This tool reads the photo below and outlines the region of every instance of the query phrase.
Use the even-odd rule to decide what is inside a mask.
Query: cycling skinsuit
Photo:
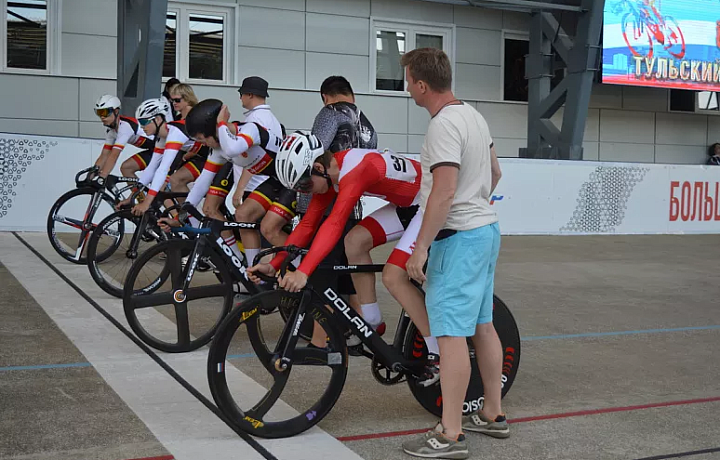
[[[283,139],[272,134],[257,123],[248,123],[232,122],[237,128],[237,135],[233,135],[226,122],[221,122],[218,126],[218,139],[222,149],[212,149],[209,157],[200,176],[197,180],[187,199],[188,202],[196,206],[209,190],[216,175],[228,161],[247,170],[252,174],[264,174],[270,177],[249,195],[248,199],[252,199],[261,204],[266,211],[274,212],[289,221],[294,217],[296,202],[295,193],[283,187],[277,178],[274,165],[274,159]]]
[[[155,152],[149,166],[142,173],[139,180],[144,185],[150,185],[149,196],[155,196],[165,185],[169,174],[181,168],[187,169],[196,180],[198,178],[203,167],[209,150],[188,136],[185,127],[185,120],[167,122],[168,137],[159,139],[155,148]],[[178,155],[179,152],[196,153],[193,157],[186,161],[182,160],[182,155]]]
[[[243,172],[243,168],[233,163],[227,163],[217,174],[208,193],[215,196],[226,197],[240,178]],[[260,105],[245,112],[245,123],[257,123],[276,136],[284,138],[284,128],[271,111],[269,105]],[[268,176],[259,174],[260,175],[252,175],[245,188],[245,196],[252,192],[268,178]]]
[[[153,152],[154,140],[147,137],[135,118],[119,116],[117,123],[117,129],[108,128],[106,134],[105,143],[102,150],[107,150],[118,149],[122,151],[127,144],[130,144],[144,150],[130,157],[140,166],[140,169],[145,169],[150,162]]]
[[[412,253],[423,216],[418,210],[418,202],[421,179],[421,164],[390,151],[383,152],[367,149],[351,149],[334,154],[340,170],[339,183],[325,194],[314,194],[306,213],[284,244],[304,247],[313,239],[309,252],[304,256],[298,269],[309,276],[330,253],[341,237],[346,223],[356,204],[362,196],[378,197],[390,202],[358,223],[372,234],[373,248],[389,241],[400,240],[387,262],[403,268]],[[318,227],[324,212],[334,199],[334,208],[323,224]],[[272,260],[271,264],[278,270],[286,255],[281,253]]]

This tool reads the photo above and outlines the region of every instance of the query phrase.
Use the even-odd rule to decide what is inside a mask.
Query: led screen
[[[602,83],[659,87],[705,91],[720,91],[720,0],[605,0],[603,39]]]

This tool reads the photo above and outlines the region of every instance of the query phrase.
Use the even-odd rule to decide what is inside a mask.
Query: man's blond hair
[[[417,81],[421,80],[428,84],[430,88],[438,92],[443,92],[451,89],[452,79],[452,70],[449,58],[444,51],[434,48],[419,48],[404,54],[401,59],[401,66],[409,68],[409,73],[413,80]]]

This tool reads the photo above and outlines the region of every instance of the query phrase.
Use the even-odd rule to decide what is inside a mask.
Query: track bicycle
[[[76,188],[65,193],[54,203],[49,212],[47,220],[47,232],[51,245],[60,256],[73,263],[80,264],[86,264],[85,251],[89,237],[96,227],[96,221],[114,212],[116,204],[129,195],[138,182],[136,178],[121,177],[110,175],[106,178],[105,186],[101,188],[91,185],[90,176],[99,172],[99,167],[93,166],[77,173],[75,177]],[[103,258],[114,252],[117,248],[112,246],[107,248],[108,254],[100,254]],[[124,228],[120,227],[119,231],[124,232]]]
[[[150,346],[165,352],[187,352],[200,348],[209,342],[220,323],[232,308],[235,296],[243,293],[253,295],[273,287],[271,285],[257,286],[245,277],[247,262],[237,257],[221,235],[223,230],[259,229],[260,223],[224,221],[204,217],[194,206],[184,205],[181,214],[187,213],[202,222],[199,228],[187,226],[172,228],[173,232],[182,233],[191,238],[185,239],[173,238],[153,246],[140,255],[127,273],[123,291],[123,306],[128,323],[140,339]],[[174,320],[175,330],[157,332],[149,327],[149,312],[152,308]],[[202,260],[212,268],[207,274],[198,273],[198,265]],[[274,309],[262,312],[269,315]],[[281,309],[280,314],[285,317],[285,310]],[[186,221],[184,214],[179,220]]]
[[[417,380],[425,373],[427,350],[423,338],[406,313],[401,314],[392,344],[387,343],[350,307],[348,302],[330,286],[330,277],[318,274],[322,269],[333,274],[358,272],[381,272],[384,265],[372,265],[319,267],[306,286],[297,294],[278,289],[261,293],[242,302],[224,319],[211,343],[207,366],[209,386],[216,404],[239,428],[248,433],[262,438],[281,438],[296,435],[311,428],[329,413],[342,392],[348,370],[347,331],[356,334],[367,349],[365,356],[371,359],[373,376],[383,385],[392,385],[407,381],[413,396],[427,410],[437,416],[441,416],[442,402],[439,383],[424,388]],[[514,381],[520,361],[520,339],[517,325],[509,309],[498,297],[494,296],[494,324],[503,347],[502,396],[506,395]],[[464,413],[470,413],[481,408],[484,393],[472,343],[468,338],[472,375],[465,399]],[[278,307],[289,309],[291,314],[279,332],[275,343],[269,343],[269,331],[272,327],[260,313]],[[327,336],[327,348],[318,348],[301,339],[298,332],[305,324],[314,322],[319,324]],[[256,360],[239,370],[227,363],[242,355],[244,365],[249,353],[237,355],[238,342],[248,338]],[[264,251],[257,257],[282,252],[289,253],[281,268],[281,275],[287,270],[289,261],[308,251],[287,245]],[[286,396],[296,397],[299,403],[291,405],[280,399],[294,374],[294,381],[301,381],[300,390]],[[270,283],[276,279],[258,273],[259,277]],[[321,389],[317,397],[307,395],[315,389]]]
[[[177,199],[186,197],[188,193],[172,192],[159,192],[148,210],[141,216],[137,216],[132,213],[131,205],[124,206],[118,211],[108,216],[98,224],[88,241],[86,254],[88,268],[91,275],[96,284],[107,293],[115,297],[122,298],[125,279],[131,266],[141,253],[151,245],[168,240],[171,235],[161,230],[158,224],[160,218],[169,216],[170,212],[175,211],[181,207]]]

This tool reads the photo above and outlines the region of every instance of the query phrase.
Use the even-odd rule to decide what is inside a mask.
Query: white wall
[[[349,79],[358,95],[358,102],[380,134],[380,145],[406,153],[418,153],[429,118],[409,97],[370,95],[370,18],[397,19],[443,23],[455,26],[455,92],[458,97],[476,106],[488,120],[499,154],[508,157],[518,157],[518,148],[526,146],[527,104],[502,102],[502,40],[504,32],[522,33],[528,31],[529,17],[520,13],[438,4],[414,0],[221,0],[213,4],[239,5],[239,20],[237,26],[237,71],[232,85],[193,85],[200,98],[217,97],[229,103],[235,117],[240,117],[242,112],[235,90],[244,76],[256,74],[268,79],[272,88],[269,101],[281,122],[289,129],[309,128],[321,102],[317,90],[325,76],[340,73]],[[59,0],[61,4],[60,47],[61,76],[0,74],[0,132],[39,134],[78,137],[100,137],[104,131],[90,108],[100,94],[115,91],[116,42],[116,0]],[[712,115],[668,113],[668,90],[596,85],[591,99],[584,142],[585,158],[590,160],[670,163],[703,163],[707,145],[720,140],[720,118]]]

